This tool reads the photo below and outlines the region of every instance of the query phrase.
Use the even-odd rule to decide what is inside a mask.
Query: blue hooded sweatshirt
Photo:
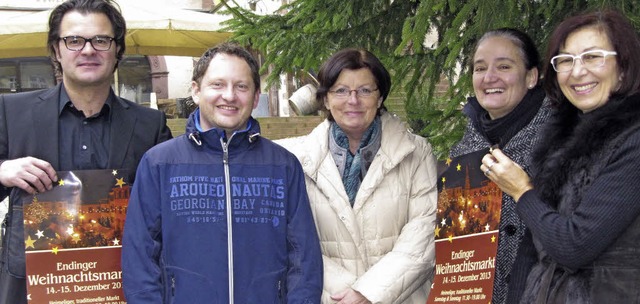
[[[259,123],[250,117],[247,130],[235,132],[230,138],[226,138],[223,130],[215,128],[204,132],[199,131],[199,109],[189,117],[186,134],[156,146],[144,155],[138,168],[129,203],[124,231],[122,252],[123,286],[127,303],[320,303],[323,269],[319,242],[307,195],[302,168],[293,154],[259,135]]]

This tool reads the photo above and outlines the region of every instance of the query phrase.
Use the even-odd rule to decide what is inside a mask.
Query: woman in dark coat
[[[532,163],[534,174],[532,179],[500,150],[495,149],[484,157],[481,170],[517,201],[516,211],[531,231],[538,254],[538,261],[528,274],[527,285],[521,303],[640,303],[640,179],[640,56],[636,55],[640,47],[640,39],[626,17],[616,11],[604,11],[571,17],[560,24],[552,34],[546,58],[551,58],[544,75],[547,95],[557,107],[548,124],[543,130],[542,140],[534,151]]]
[[[510,28],[501,28],[486,32],[478,41],[474,52],[472,69],[474,96],[468,98],[463,110],[468,119],[468,123],[462,139],[450,151],[451,158],[479,151],[497,145],[527,172],[530,166],[531,152],[541,127],[550,115],[551,108],[539,81],[540,56],[533,41],[526,33]],[[495,304],[516,303],[523,291],[525,278],[510,275],[521,241],[531,236],[526,231],[524,223],[515,212],[516,201],[506,193],[502,197],[498,242],[493,289],[491,302]],[[517,267],[525,272],[535,260],[535,254],[529,258],[521,257]]]

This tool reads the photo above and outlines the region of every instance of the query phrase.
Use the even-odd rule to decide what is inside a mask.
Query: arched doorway
[[[120,96],[137,103],[145,104],[150,102],[150,96],[153,91],[156,95],[156,98],[167,98],[168,94],[167,90],[168,84],[167,77],[168,73],[165,61],[163,56],[126,55],[119,64],[117,81]]]

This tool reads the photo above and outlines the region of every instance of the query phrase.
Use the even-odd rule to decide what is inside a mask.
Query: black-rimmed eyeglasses
[[[551,59],[551,63],[553,67],[556,72],[567,72],[572,70],[574,66],[576,59],[579,59],[585,68],[595,68],[600,67],[604,65],[606,61],[606,56],[610,56],[617,55],[617,53],[612,51],[600,50],[591,50],[593,51],[588,51],[575,56],[574,55],[564,54],[555,56]]]
[[[67,49],[71,51],[81,51],[85,46],[88,41],[96,51],[108,51],[110,48],[114,39],[114,38],[106,36],[95,36],[91,38],[87,38],[79,36],[67,36],[59,38],[59,39],[63,40]]]

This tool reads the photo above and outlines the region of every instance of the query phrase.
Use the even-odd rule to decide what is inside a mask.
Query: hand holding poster
[[[34,303],[125,303],[121,285],[121,246],[120,242],[125,219],[130,190],[124,170],[83,170],[79,171],[58,172],[58,183],[52,190],[34,195],[25,194],[21,196],[24,203],[24,229],[28,299]]]
[[[446,169],[438,180],[438,206],[435,232],[436,244],[436,261],[434,283],[427,303],[491,303],[498,238],[498,231],[502,198],[502,191],[481,172],[480,167],[482,157],[488,150],[483,150],[447,160]]]

